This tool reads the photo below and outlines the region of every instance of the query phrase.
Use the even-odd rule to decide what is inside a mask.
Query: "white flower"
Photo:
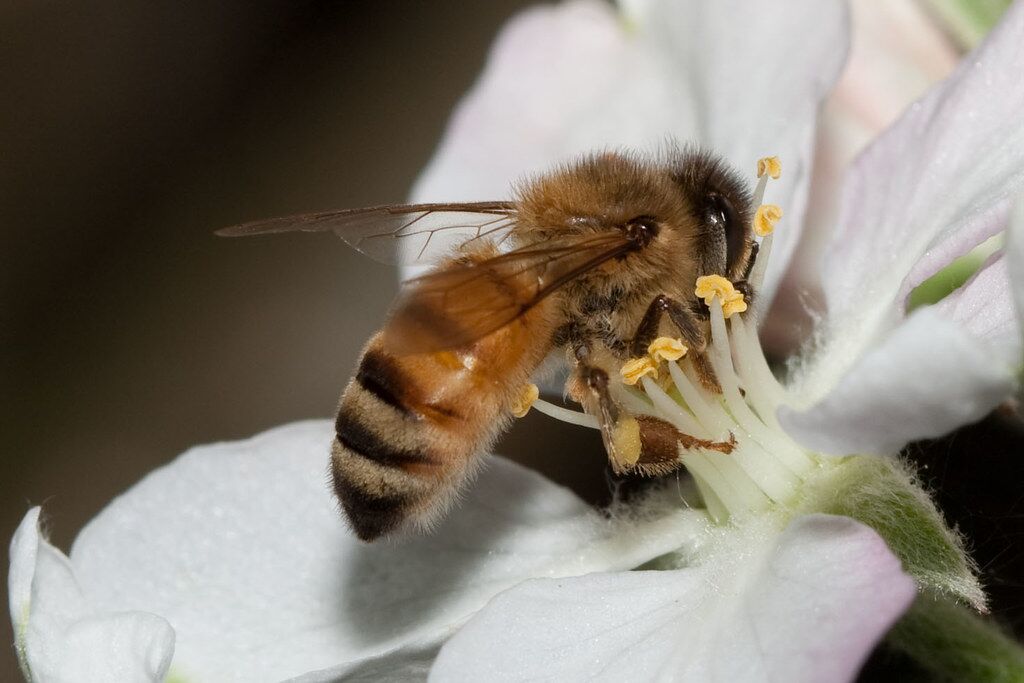
[[[747,475],[755,492],[719,500],[736,523],[716,525],[703,509],[679,508],[677,494],[652,500],[641,516],[601,517],[566,490],[496,457],[461,506],[432,536],[371,546],[359,544],[345,529],[325,481],[329,422],[285,426],[245,442],[202,447],[153,473],[114,502],[82,531],[68,558],[44,541],[33,509],[12,541],[11,613],[23,666],[35,680],[253,680],[422,679],[551,679],[844,680],[853,677],[867,653],[914,597],[915,583],[980,601],[969,566],[928,506],[887,459],[860,456],[823,466],[817,452],[891,454],[910,439],[938,435],[980,416],[1012,392],[1021,349],[1005,262],[998,256],[965,287],[938,305],[906,316],[904,299],[914,284],[1003,227],[1008,202],[1024,181],[1024,95],[1015,82],[1023,62],[1024,5],[1017,3],[990,41],[874,145],[852,170],[825,272],[829,309],[817,346],[803,358],[797,382],[778,392],[773,380],[739,366],[755,412],[781,450],[766,449],[747,423],[736,430],[741,446],[759,445],[772,468],[790,447],[811,461],[783,502],[747,505],[759,495],[775,501],[764,480]],[[459,108],[446,139],[417,188],[415,200],[505,197],[509,180],[575,153],[617,144],[650,149],[669,135],[721,151],[740,169],[769,153],[783,157],[786,172],[770,189],[772,202],[785,208],[762,293],[768,300],[795,244],[805,207],[817,107],[841,67],[846,37],[841,2],[795,0],[781,7],[758,2],[637,0],[625,4],[625,21],[603,3],[578,2],[526,12],[503,33],[480,83]],[[816,514],[829,504],[881,531],[887,524],[924,531],[940,550],[910,563],[905,552],[920,539],[895,539],[847,516]],[[902,520],[869,511],[879,487],[920,519]],[[716,320],[716,343],[756,345],[756,334]],[[760,400],[795,404],[779,415],[787,431],[755,403]],[[721,478],[730,487],[744,480],[734,470]],[[660,571],[625,571],[650,563]]]
[[[37,507],[26,516],[12,541],[10,585],[11,611],[22,661],[37,681],[161,680],[165,674],[180,681],[279,680],[340,664],[354,666],[397,647],[434,648],[495,594],[529,577],[575,575],[608,568],[629,569],[678,546],[679,527],[669,520],[611,523],[570,493],[530,471],[496,457],[459,508],[434,534],[400,543],[363,544],[348,531],[328,488],[325,453],[334,435],[330,421],[316,421],[281,427],[247,441],[198,447],[150,475],[112,503],[80,532],[68,559],[39,535]]]

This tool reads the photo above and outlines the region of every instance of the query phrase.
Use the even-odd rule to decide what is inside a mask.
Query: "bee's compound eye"
[[[658,223],[651,217],[647,216],[640,216],[629,221],[626,226],[626,232],[630,239],[634,241],[639,247],[643,247],[650,243],[658,233],[659,229]]]
[[[707,193],[705,198],[704,215],[704,219],[707,223],[721,227],[724,231],[728,232],[728,225],[736,223],[736,212],[731,202],[723,195],[717,192],[713,191]]]
[[[706,194],[703,209],[703,218],[707,226],[714,232],[720,232],[725,238],[727,267],[731,270],[744,249],[745,231],[733,202],[725,195],[716,191],[711,191]]]

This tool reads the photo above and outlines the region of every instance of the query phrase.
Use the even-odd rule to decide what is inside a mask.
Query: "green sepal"
[[[929,0],[929,4],[946,29],[956,40],[962,48],[969,49],[975,47],[998,21],[1003,13],[1011,3],[1011,0]]]
[[[929,496],[906,465],[896,459],[870,456],[851,456],[826,467],[813,486],[805,486],[804,498],[797,504],[800,512],[821,512],[850,517],[874,529],[885,541],[920,587],[966,602],[979,612],[987,612],[986,598],[977,577],[974,564],[965,550],[960,536],[948,526]]]
[[[886,639],[886,645],[905,653],[937,679],[967,683],[1007,683],[1024,681],[1024,649],[989,619],[981,617],[963,606],[926,591],[917,598],[911,608],[892,629]]]

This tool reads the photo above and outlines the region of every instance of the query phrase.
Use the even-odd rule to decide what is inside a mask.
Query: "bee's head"
[[[520,239],[532,242],[570,235],[622,231],[636,243],[636,249],[595,269],[593,276],[627,278],[638,284],[644,280],[680,279],[689,281],[703,274],[721,274],[734,280],[741,277],[750,254],[750,198],[742,183],[719,159],[701,152],[672,152],[667,159],[653,161],[636,155],[610,152],[590,155],[519,187]]]
[[[635,248],[588,273],[591,278],[603,279],[616,275],[637,277],[654,276],[672,262],[670,255],[685,247],[690,229],[686,203],[665,168],[637,155],[607,152],[587,156],[522,185],[519,189],[519,238],[530,242],[574,236],[585,239],[593,235],[616,233],[625,235],[635,244]]]

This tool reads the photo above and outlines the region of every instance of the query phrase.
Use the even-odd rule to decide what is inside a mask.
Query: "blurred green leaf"
[[[970,49],[977,45],[998,21],[1012,0],[927,0],[926,4],[931,8],[954,39],[965,49]]]

